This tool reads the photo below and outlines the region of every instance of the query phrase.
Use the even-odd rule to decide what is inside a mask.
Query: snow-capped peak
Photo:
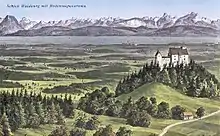
[[[28,29],[29,29],[38,23],[36,21],[32,21],[29,19],[25,17],[24,17],[19,21],[21,22],[19,22],[22,27],[27,30]]]
[[[30,22],[30,19],[28,19],[25,17],[24,16],[21,20],[21,21],[26,22]]]
[[[198,14],[194,12],[192,12],[188,14],[177,19],[174,25],[176,26],[177,25],[194,25],[195,24],[195,20]]]
[[[211,26],[212,25],[216,28],[220,30],[220,19],[218,19],[216,20],[211,22]]]
[[[158,28],[165,28],[169,27],[173,25],[175,21],[175,17],[171,17],[173,16],[166,14],[168,13],[164,13],[162,17],[159,18],[156,22]]]
[[[6,34],[7,34],[15,32],[23,29],[22,27],[14,16],[8,15],[7,15],[0,24],[0,30],[5,30],[1,33]]]
[[[220,19],[216,20],[212,20],[207,17],[201,16],[194,12],[192,12],[187,14],[180,17],[173,16],[166,13],[164,13],[160,16],[149,16],[139,17],[127,18],[125,19],[118,17],[117,18],[109,16],[110,17],[102,17],[93,19],[89,18],[77,18],[73,17],[69,19],[63,20],[54,20],[45,22],[44,20],[37,22],[32,20],[28,18],[24,17],[18,22],[16,18],[13,16],[7,15],[4,19],[0,18],[0,32],[2,31],[4,34],[16,32],[16,31],[26,29],[24,30],[37,29],[41,29],[39,28],[50,26],[50,27],[55,26],[60,26],[73,29],[82,27],[93,26],[117,27],[139,27],[141,26],[149,28],[159,29],[172,27],[177,26],[182,26],[211,27],[211,28],[220,30]]]
[[[203,18],[202,16],[201,21],[203,21],[207,23],[211,24],[212,20],[208,18],[204,17]]]
[[[37,23],[32,27],[29,29],[40,29],[40,28],[48,26],[47,23],[48,25],[48,23],[44,21],[41,21]]]

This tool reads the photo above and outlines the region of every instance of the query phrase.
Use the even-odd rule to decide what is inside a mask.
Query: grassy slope
[[[171,129],[168,132],[165,136],[203,136],[201,135],[210,136],[219,136],[220,134],[220,114],[217,114],[217,115],[207,118],[203,120],[198,121],[190,124],[185,124],[177,126]]]
[[[185,95],[178,92],[178,90],[176,90],[168,86],[166,86],[160,83],[153,83],[149,84],[146,84],[140,87],[136,90],[128,94],[121,95],[118,99],[122,100],[126,100],[131,96],[133,100],[136,100],[143,96],[152,97],[150,96],[155,96],[157,99],[158,103],[162,101],[168,102],[170,105],[170,107],[172,107],[178,104],[179,104],[184,107],[189,111],[195,112],[196,109],[201,106],[205,107],[205,108],[208,114],[209,113],[215,111],[219,108],[219,101],[212,100],[205,98],[195,98],[189,97]]]

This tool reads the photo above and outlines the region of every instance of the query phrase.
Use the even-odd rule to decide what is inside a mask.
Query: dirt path
[[[220,113],[220,110],[217,111],[212,113],[204,116],[201,118],[191,120],[183,121],[172,124],[168,126],[163,129],[162,133],[161,133],[157,136],[163,136],[167,133],[169,129],[178,125],[189,123],[190,123],[203,119],[213,116],[219,113]]]

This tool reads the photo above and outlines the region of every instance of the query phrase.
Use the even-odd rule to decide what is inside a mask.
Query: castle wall
[[[160,67],[163,66],[163,62],[162,55],[160,54],[158,54],[155,58],[156,63],[159,64]]]
[[[189,62],[189,56],[187,55],[181,55],[179,58],[179,63],[182,64],[188,64]]]
[[[169,66],[170,62],[170,58],[163,58],[163,65]]]
[[[174,66],[178,64],[179,60],[179,56],[177,55],[171,55],[171,62]]]

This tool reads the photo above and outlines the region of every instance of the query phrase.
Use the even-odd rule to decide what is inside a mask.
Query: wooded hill
[[[147,83],[156,82],[162,83],[171,87],[179,89],[182,91],[181,93],[185,94],[192,97],[206,97],[208,98],[219,97],[220,93],[219,92],[220,84],[219,82],[214,75],[207,71],[203,66],[196,63],[194,62],[196,61],[191,60],[189,64],[185,66],[181,64],[179,65],[174,66],[170,65],[168,66],[164,66],[161,71],[161,69],[158,64],[157,64],[152,61],[149,66],[149,64],[144,65],[142,69],[141,68],[139,72],[133,72],[132,74],[125,77],[118,84],[115,92],[116,96],[123,94],[129,93],[133,91],[137,88]]]
[[[183,112],[188,110],[177,104],[173,107],[171,109],[169,103],[162,101],[158,103],[155,97],[147,96],[151,98],[147,98],[146,96],[139,97],[135,102],[131,97],[121,100],[119,96],[124,96],[121,94],[128,94],[134,91],[138,91],[137,87],[138,88],[146,84],[155,83],[161,83],[166,85],[172,87],[174,91],[181,90],[180,94],[181,93],[193,97],[204,97],[213,98],[219,96],[219,89],[220,85],[219,82],[214,75],[210,73],[202,66],[198,64],[191,60],[189,64],[185,66],[181,65],[173,66],[164,66],[162,70],[157,64],[152,61],[150,65],[146,64],[138,73],[134,72],[123,79],[119,83],[116,88],[115,94],[111,93],[107,87],[103,87],[102,89],[98,89],[91,93],[81,98],[78,105],[78,109],[80,109],[88,113],[99,115],[104,115],[123,118],[127,119],[127,123],[133,126],[149,127],[151,121],[151,117],[168,119],[169,118],[178,119],[182,119]]]

